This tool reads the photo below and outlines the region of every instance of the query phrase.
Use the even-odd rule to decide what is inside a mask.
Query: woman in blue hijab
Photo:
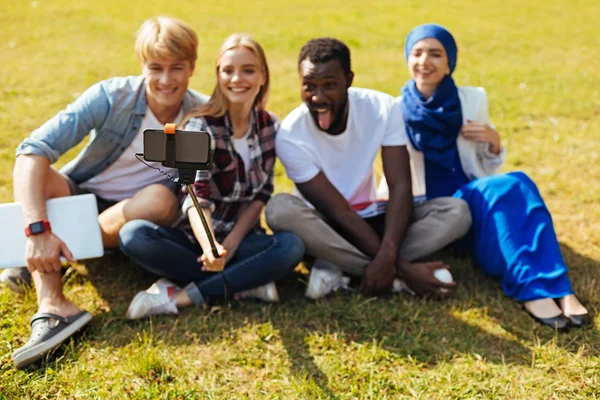
[[[587,311],[574,294],[554,230],[550,214],[534,182],[523,172],[494,175],[505,159],[506,151],[502,146],[499,134],[490,123],[489,118],[486,92],[483,88],[457,87],[452,77],[457,61],[457,47],[453,37],[445,28],[435,24],[425,24],[409,32],[405,46],[405,55],[412,78],[403,87],[401,100],[406,130],[410,140],[409,150],[413,169],[413,189],[416,201],[452,195],[468,202],[473,219],[473,228],[465,240],[475,260],[486,273],[499,279],[506,294],[523,303],[524,307],[538,322],[562,330],[572,326],[582,326],[592,321]]]

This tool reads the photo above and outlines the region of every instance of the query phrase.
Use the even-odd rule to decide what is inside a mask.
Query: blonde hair
[[[236,33],[228,37],[220,48],[216,63],[216,73],[218,77],[222,57],[228,51],[240,47],[250,50],[257,58],[259,62],[259,67],[265,78],[264,83],[261,87],[254,101],[254,107],[260,110],[264,110],[268,99],[270,82],[268,65],[264,51],[262,48],[250,35],[242,33]],[[222,117],[227,111],[229,106],[229,102],[227,98],[221,90],[217,81],[210,99],[207,103],[198,106],[188,111],[182,122],[183,127],[191,118],[205,116]]]
[[[135,50],[139,60],[143,63],[153,59],[161,59],[188,60],[193,68],[197,57],[197,53],[198,41],[197,36],[193,29],[184,22],[174,18],[163,16],[158,17],[147,20],[142,24],[137,33],[137,37],[135,45]]]

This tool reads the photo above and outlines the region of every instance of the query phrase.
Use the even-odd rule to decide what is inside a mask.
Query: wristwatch
[[[43,233],[47,231],[51,231],[51,226],[48,220],[42,220],[30,224],[29,226],[25,228],[25,235],[28,237],[32,235],[35,235]]]

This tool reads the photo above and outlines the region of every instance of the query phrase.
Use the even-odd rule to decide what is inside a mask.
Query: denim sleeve
[[[101,128],[110,110],[110,103],[101,81],[87,89],[79,98],[31,133],[16,149],[16,156],[30,154],[44,156],[52,163],[56,162],[60,156],[81,142],[89,133],[93,129]]]

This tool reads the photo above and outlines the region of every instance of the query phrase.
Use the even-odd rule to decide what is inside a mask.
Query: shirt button
[[[452,168],[452,172],[456,172],[456,169],[454,168]]]

